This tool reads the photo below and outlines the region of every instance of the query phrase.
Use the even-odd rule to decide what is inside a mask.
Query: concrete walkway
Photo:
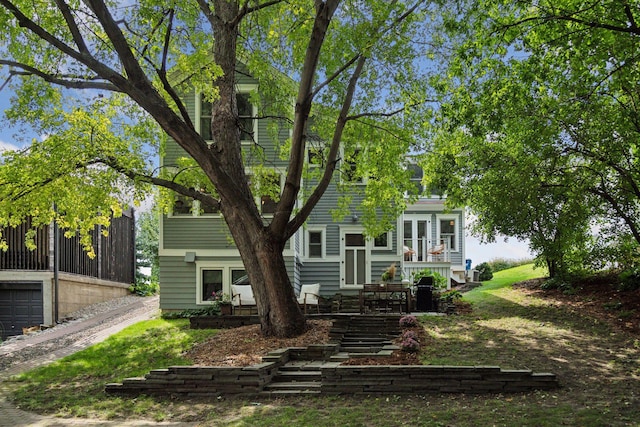
[[[20,410],[12,405],[7,398],[10,388],[6,381],[10,377],[47,364],[84,349],[99,342],[129,326],[141,321],[151,319],[158,315],[158,307],[159,297],[141,298],[141,300],[52,331],[47,333],[38,334],[23,340],[18,340],[0,347],[0,357],[29,347],[76,334],[80,336],[72,345],[26,362],[16,364],[0,372],[0,427],[55,427],[78,426],[130,427],[139,426],[195,426],[195,423],[180,423],[131,420],[123,421],[103,421],[95,420],[58,418],[50,416],[42,416]]]

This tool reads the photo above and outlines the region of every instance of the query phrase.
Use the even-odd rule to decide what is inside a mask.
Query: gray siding
[[[300,280],[302,284],[320,283],[320,293],[322,296],[329,297],[341,291],[339,286],[340,282],[340,262],[316,262],[318,261],[312,262],[306,261],[301,271]]]
[[[163,241],[165,249],[225,249],[234,248],[235,246],[230,238],[230,234],[226,225],[222,219],[218,216],[212,217],[193,217],[182,215],[174,217],[165,217],[163,220]]]
[[[159,279],[161,288],[160,297],[160,308],[163,310],[178,310],[198,308],[196,304],[196,267],[194,263],[185,263],[183,257],[163,257],[161,256],[159,260],[159,269],[160,275]]]

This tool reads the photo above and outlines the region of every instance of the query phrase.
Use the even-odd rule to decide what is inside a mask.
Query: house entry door
[[[346,233],[343,235],[344,243],[344,257],[342,261],[343,265],[343,285],[350,286],[360,285],[366,283],[367,279],[366,275],[367,267],[367,249],[365,237],[362,233]]]

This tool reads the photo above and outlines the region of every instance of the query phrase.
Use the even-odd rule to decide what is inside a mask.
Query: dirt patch
[[[307,322],[309,327],[306,332],[298,337],[286,339],[263,337],[260,332],[260,325],[251,325],[223,330],[207,341],[197,344],[184,355],[196,365],[219,366],[232,366],[241,367],[261,363],[261,357],[272,351],[289,347],[304,347],[314,344],[328,343],[332,320],[312,320]]]
[[[544,279],[536,279],[514,284],[514,289],[519,289],[528,294],[537,296],[555,302],[555,304],[564,306],[583,315],[604,321],[619,329],[628,331],[634,334],[640,334],[640,289],[629,291],[619,290],[617,278],[612,275],[605,275],[591,278],[561,289],[544,289]]]

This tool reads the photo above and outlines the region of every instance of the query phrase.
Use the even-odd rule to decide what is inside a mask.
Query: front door
[[[367,248],[365,236],[360,232],[344,232],[342,236],[344,252],[342,262],[342,285],[346,287],[361,285],[367,282]]]

